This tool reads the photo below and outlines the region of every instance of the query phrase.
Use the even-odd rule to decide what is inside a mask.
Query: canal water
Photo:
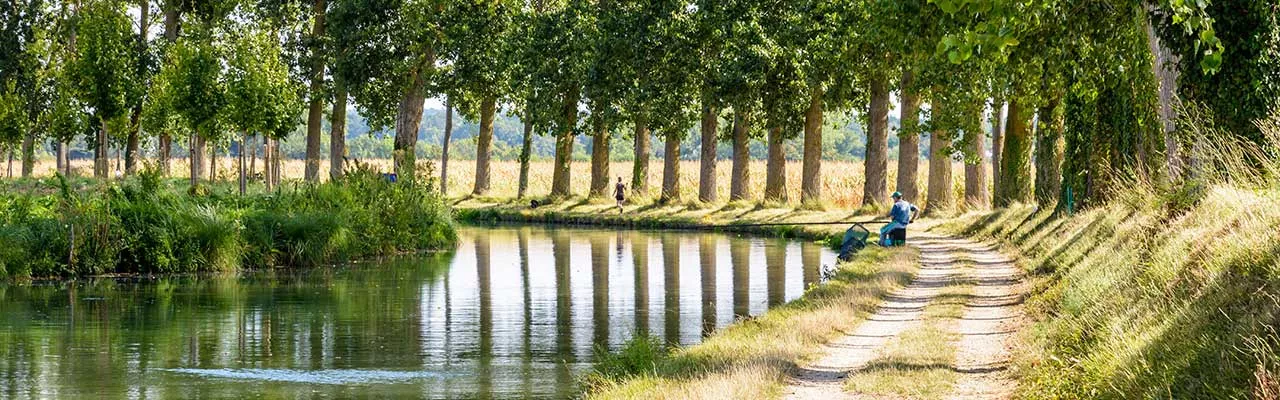
[[[754,315],[801,295],[807,286],[818,283],[824,267],[834,264],[835,254],[815,243],[703,233],[525,227],[503,228],[462,227],[456,251],[300,271],[267,271],[228,277],[183,277],[0,285],[0,398],[566,398],[578,393],[577,377],[590,370],[596,348],[616,349],[638,334],[688,346],[743,316]]]

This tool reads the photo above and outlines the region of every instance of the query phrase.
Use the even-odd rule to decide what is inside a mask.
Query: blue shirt
[[[893,222],[897,222],[906,225],[910,223],[911,215],[912,211],[918,210],[917,207],[904,200],[898,200],[892,207],[890,213],[890,217]]]

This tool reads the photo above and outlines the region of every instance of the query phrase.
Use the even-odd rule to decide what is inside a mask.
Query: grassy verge
[[[227,188],[179,189],[153,171],[128,180],[108,183],[52,179],[19,182],[0,196],[0,277],[34,277],[233,271],[243,266],[257,267],[281,265],[308,266],[362,257],[445,247],[456,240],[451,213],[431,185],[388,184],[372,171],[356,170],[346,178],[325,184],[288,187],[273,193],[235,194]]]
[[[855,261],[841,265],[827,284],[812,288],[799,299],[770,310],[760,317],[735,323],[698,345],[675,349],[662,349],[657,340],[636,339],[619,353],[604,357],[596,372],[587,377],[588,398],[604,399],[654,398],[661,399],[731,398],[765,398],[778,395],[785,375],[789,369],[818,355],[819,345],[852,328],[874,311],[883,296],[908,283],[918,264],[918,252],[908,248],[888,249],[873,247],[859,254]]]
[[[1031,273],[1034,291],[1025,308],[1035,322],[1023,337],[1016,370],[1021,374],[1023,398],[1245,398],[1278,392],[1277,334],[1280,316],[1280,184],[1256,186],[1220,183],[1197,190],[1180,189],[1166,193],[1137,187],[1105,205],[1067,217],[1026,207],[968,216],[942,227],[967,235],[999,239],[1023,255],[1024,265]]]
[[[810,208],[790,208],[780,205],[745,203],[732,203],[720,205],[707,205],[696,202],[664,205],[656,203],[628,204],[620,214],[613,201],[573,198],[565,199],[531,209],[527,201],[514,201],[507,199],[472,199],[459,200],[454,204],[455,216],[458,220],[476,223],[511,222],[528,223],[551,223],[577,225],[624,227],[633,228],[703,230],[754,234],[828,242],[833,247],[838,246],[845,230],[855,221],[881,219],[879,210],[854,210]],[[802,225],[806,223],[850,221],[849,223],[826,225]],[[923,229],[928,223],[913,224],[913,229]],[[865,224],[874,233],[880,224]],[[782,225],[757,226],[753,224],[778,224]]]
[[[847,392],[893,398],[938,399],[950,393],[960,374],[954,370],[957,343],[961,338],[954,328],[958,320],[963,317],[965,303],[973,289],[973,285],[957,276],[953,276],[949,283],[922,311],[920,326],[903,332],[887,344],[878,358],[869,363],[866,368],[848,377],[845,386]],[[955,273],[962,274],[972,266],[967,264]]]

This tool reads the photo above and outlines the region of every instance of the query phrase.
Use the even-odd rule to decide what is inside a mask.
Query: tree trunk
[[[608,195],[608,190],[610,174],[610,133],[608,129],[601,120],[593,123],[591,165],[591,175],[589,197],[596,198],[602,198]]]
[[[636,118],[634,122],[634,154],[632,184],[632,192],[637,195],[643,196],[648,194],[648,175],[651,152],[650,133],[647,122],[644,118]]]
[[[783,144],[784,139],[781,127],[774,127],[769,129],[768,134],[768,155],[766,169],[766,181],[764,197],[766,201],[785,203],[788,199],[786,188],[786,174],[785,172],[786,162]]]
[[[415,71],[412,75],[412,84],[402,92],[397,114],[393,155],[394,170],[400,180],[410,182],[415,180],[416,158],[416,146],[425,98],[424,90],[425,84],[419,71]]]
[[[995,201],[995,207],[1007,207],[1016,203],[1024,203],[1029,201],[1031,197],[1030,154],[1031,143],[1028,127],[1030,117],[1022,107],[1019,101],[1013,100],[1009,102],[1008,121],[1008,130],[1004,136],[1004,140],[1000,163],[1000,190],[996,192]]]
[[[528,186],[529,164],[531,156],[532,136],[533,125],[527,120],[531,114],[531,110],[527,110],[525,114],[525,120],[523,121],[523,131],[521,152],[519,156],[520,168],[517,198],[524,198],[527,191]]]
[[[33,130],[26,134],[22,142],[21,159],[21,176],[24,178],[29,178],[32,176],[34,169],[34,151],[36,135],[35,131]]]
[[[748,129],[749,119],[742,112],[734,110],[734,122],[732,132],[732,147],[731,182],[730,201],[747,200],[749,195],[749,165],[750,161]]]
[[[271,144],[273,157],[271,166],[272,172],[271,176],[272,176],[273,187],[279,188],[282,180],[282,163],[285,157],[280,154],[280,145],[278,139],[272,139]]]
[[[271,139],[264,135],[263,140],[263,175],[264,185],[267,192],[271,192],[274,187],[272,161],[275,157],[271,144]]]
[[[199,134],[192,132],[189,148],[190,174],[189,178],[191,186],[196,186],[203,175],[203,160],[204,146],[203,139]]]
[[[216,182],[219,178],[217,164],[218,158],[218,151],[216,143],[209,143],[209,164],[210,162],[209,181],[212,182]]]
[[[950,133],[936,129],[930,137],[929,166],[926,212],[930,215],[948,212],[953,208],[952,167],[949,149],[951,145]]]
[[[1055,96],[1043,107],[1039,111],[1039,127],[1037,131],[1035,149],[1035,161],[1036,179],[1034,187],[1035,199],[1040,206],[1045,207],[1056,204],[1060,193],[1062,181],[1062,165],[1064,154],[1065,110],[1060,96]]]
[[[718,109],[708,104],[704,104],[701,125],[701,143],[699,189],[699,201],[706,203],[716,202],[717,198],[717,177],[716,173],[717,155]]]
[[[110,179],[109,168],[109,157],[108,134],[107,121],[100,119],[100,127],[96,141],[95,158],[95,165],[94,169],[95,177],[101,179]]]
[[[980,210],[989,208],[990,202],[990,195],[987,184],[987,169],[985,147],[986,133],[980,129],[972,132],[965,132],[966,135],[973,135],[967,143],[969,152],[976,160],[970,161],[966,156],[965,169],[965,205],[967,210]],[[979,111],[978,120],[981,121],[981,111]]]
[[[238,159],[239,163],[238,167],[239,175],[239,192],[241,196],[245,195],[247,187],[246,155],[245,150],[249,140],[249,135],[247,131],[243,133],[242,138],[239,144]]]
[[[1158,113],[1165,138],[1165,165],[1167,177],[1172,180],[1177,178],[1181,175],[1182,161],[1179,151],[1179,144],[1176,138],[1172,133],[1176,127],[1174,106],[1177,83],[1180,73],[1177,68],[1179,57],[1163,44],[1155,33],[1150,18],[1146,18],[1144,29],[1148,39],[1148,44],[1153,56],[1153,72],[1159,88],[1158,92],[1159,106]],[[1152,8],[1148,2],[1148,11]]]
[[[162,133],[159,138],[158,149],[159,167],[163,176],[169,176],[171,172],[172,137],[167,133]]]
[[[490,189],[490,168],[491,144],[493,140],[493,127],[496,108],[496,97],[488,97],[482,100],[479,131],[477,139],[476,168],[476,173],[473,195],[485,195]]]
[[[669,132],[665,135],[664,146],[664,156],[663,183],[661,197],[661,202],[666,203],[679,200],[680,195],[679,190],[679,152],[680,138],[678,133],[674,130]]]
[[[331,127],[330,136],[330,164],[329,171],[331,180],[342,178],[345,172],[344,164],[346,153],[346,145],[345,141],[346,131],[346,114],[348,95],[346,88],[342,85],[338,85],[337,89],[335,93],[330,120]]]
[[[125,176],[131,176],[135,174],[137,167],[137,161],[140,143],[140,125],[138,121],[141,111],[140,106],[137,110],[136,108],[132,117],[131,116],[132,124],[130,127],[124,156],[125,172]]]
[[[441,193],[446,196],[448,195],[448,163],[452,132],[453,132],[453,117],[454,111],[451,98],[446,98],[445,107],[445,124],[443,134],[441,161]]]
[[[60,172],[63,176],[69,178],[71,175],[72,170],[69,157],[68,144],[64,142],[58,142],[56,146],[56,162],[59,174]]]
[[[8,160],[7,165],[7,171],[6,176],[11,179],[13,176],[13,172],[14,150],[12,146],[6,146],[6,150]]]
[[[305,180],[309,182],[317,182],[319,178],[322,115],[324,105],[322,97],[324,78],[324,57],[320,57],[318,44],[314,44],[311,50],[313,63],[310,69],[309,106],[306,141]],[[311,35],[312,40],[318,41],[325,33],[325,0],[314,0],[312,9],[313,15],[313,25]]]
[[[815,203],[821,201],[822,193],[821,168],[822,154],[823,97],[823,92],[820,88],[814,92],[811,98],[810,104],[805,114],[805,118],[803,146],[803,157],[801,199],[801,203]]]
[[[257,163],[256,163],[258,155],[257,151],[257,147],[254,141],[256,139],[256,135],[250,135],[248,143],[249,149],[249,174],[251,177],[257,173],[256,166],[257,168]]]
[[[896,185],[896,191],[900,192],[907,201],[914,202],[919,201],[918,171],[920,156],[919,148],[921,133],[919,126],[919,116],[920,104],[919,95],[911,89],[914,74],[910,71],[905,71],[902,80],[900,120],[898,167]]]
[[[863,205],[879,207],[889,202],[886,191],[887,182],[888,124],[889,96],[887,81],[880,76],[872,80],[870,86],[870,124],[867,134],[867,139],[865,165],[865,176]]]
[[[992,193],[999,193],[1001,188],[1000,173],[999,174],[1002,153],[1004,142],[1004,123],[1005,119],[1004,110],[1005,103],[1003,99],[996,99],[993,103],[992,122],[992,148],[991,152],[992,174]]]
[[[573,127],[576,126],[578,109],[579,89],[575,87],[565,92],[561,109],[565,124],[557,134],[556,139],[556,146],[551,193],[551,197],[566,197],[571,195],[571,165],[574,142],[574,134]]]

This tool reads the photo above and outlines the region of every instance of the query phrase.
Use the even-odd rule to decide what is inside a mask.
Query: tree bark
[[[593,123],[591,166],[591,180],[589,193],[589,197],[596,198],[603,198],[608,194],[608,190],[610,174],[610,134],[609,130],[602,121],[597,121]]]
[[[1035,164],[1036,178],[1034,189],[1036,202],[1043,207],[1053,206],[1058,202],[1062,181],[1062,165],[1064,153],[1065,111],[1061,96],[1055,96],[1043,107],[1039,111],[1039,127],[1037,131],[1035,149]]]
[[[717,177],[716,173],[717,155],[718,110],[709,104],[704,104],[701,125],[701,143],[699,189],[699,201],[706,203],[716,202],[717,198]]]
[[[1023,108],[1018,100],[1011,100],[1009,104],[1008,119],[1008,129],[1004,137],[1003,149],[1000,162],[1000,190],[996,192],[995,201],[995,207],[1007,207],[1016,203],[1025,203],[1031,199],[1030,153],[1031,142],[1028,128],[1030,116]]]
[[[449,151],[451,143],[451,138],[453,130],[453,118],[454,110],[451,98],[446,98],[445,107],[445,123],[442,142],[441,167],[441,193],[447,197],[448,191],[448,169]]]
[[[666,203],[679,200],[680,195],[679,190],[679,148],[680,142],[679,133],[672,131],[665,134],[664,147],[664,156],[663,183],[661,197],[661,202]]]
[[[806,111],[805,116],[803,147],[803,158],[801,192],[801,203],[815,203],[821,201],[822,193],[821,171],[822,149],[823,101],[823,91],[819,88],[812,95],[809,107]]]
[[[908,202],[919,201],[918,172],[920,157],[919,147],[921,134],[919,126],[919,118],[920,102],[919,95],[910,88],[914,80],[912,71],[905,71],[902,80],[900,119],[898,170],[896,183],[897,189]]]
[[[100,128],[98,132],[95,149],[95,165],[94,169],[95,177],[101,179],[110,179],[109,168],[109,157],[108,134],[107,121],[100,119]]]
[[[990,207],[990,195],[987,184],[987,168],[985,148],[986,133],[980,130],[964,133],[972,136],[968,142],[968,152],[977,158],[971,162],[966,156],[965,169],[965,205],[967,210],[982,210]],[[981,111],[979,111],[978,120],[981,121]]]
[[[310,94],[306,141],[305,180],[309,182],[317,182],[319,178],[322,115],[324,105],[322,97],[324,78],[324,58],[319,55],[318,43],[311,48],[312,64],[309,73],[310,82],[309,93]],[[311,39],[318,42],[325,33],[325,0],[314,0],[312,9],[313,19]]]
[[[571,195],[571,171],[572,153],[574,145],[574,134],[573,127],[576,126],[578,109],[579,89],[575,87],[563,93],[561,109],[565,124],[557,134],[556,139],[556,148],[551,193],[551,197],[566,197]]]
[[[786,186],[786,174],[785,172],[786,162],[783,144],[784,139],[781,127],[774,127],[769,129],[768,134],[768,155],[766,169],[766,181],[764,199],[768,201],[783,203],[788,201]]]
[[[25,135],[22,143],[21,156],[21,177],[25,178],[29,178],[32,176],[34,169],[34,151],[36,135],[35,131],[31,130]]]
[[[480,112],[480,125],[477,139],[476,172],[473,195],[485,195],[490,189],[490,170],[491,146],[493,139],[493,127],[496,108],[496,97],[487,97],[482,102]]]
[[[271,139],[264,134],[263,141],[263,175],[264,185],[267,192],[271,192],[274,187],[274,171],[272,167],[272,161],[275,157],[271,144]]]
[[[203,163],[204,145],[203,138],[197,133],[192,132],[189,148],[190,174],[189,178],[192,186],[196,186],[203,175]]]
[[[1144,29],[1148,39],[1148,44],[1153,56],[1153,72],[1159,87],[1158,92],[1159,106],[1158,113],[1164,134],[1165,156],[1165,166],[1168,179],[1173,180],[1181,176],[1183,164],[1179,149],[1179,143],[1176,137],[1171,133],[1176,129],[1175,120],[1174,104],[1177,100],[1175,94],[1180,73],[1178,69],[1179,56],[1164,45],[1154,31],[1150,18],[1146,18]],[[1152,7],[1147,3],[1149,12]]]
[[[402,92],[398,108],[393,153],[394,170],[400,180],[411,182],[415,180],[416,158],[416,146],[425,98],[424,88],[425,84],[419,71],[414,71],[410,86]]]
[[[1005,103],[1003,99],[997,99],[993,101],[992,124],[992,157],[992,193],[999,193],[1001,187],[1000,174],[999,172],[1004,141],[1004,119],[1005,121],[1004,109]]]
[[[68,144],[63,142],[58,142],[56,146],[56,161],[58,172],[62,174],[65,177],[70,178],[72,170],[69,157]]]
[[[180,27],[179,11],[177,7],[172,4],[167,4],[163,6],[164,18],[164,36],[168,44],[172,44],[176,42]],[[162,132],[159,137],[158,152],[159,163],[161,171],[164,176],[169,176],[171,172],[172,137],[169,132]]]
[[[926,212],[930,215],[948,212],[953,208],[952,173],[952,164],[949,149],[952,140],[949,133],[936,129],[930,137],[929,166]]]
[[[13,178],[13,172],[14,150],[11,146],[6,146],[6,150],[8,160],[7,165],[7,178]]]
[[[245,195],[247,187],[246,154],[246,146],[249,141],[249,135],[247,131],[243,132],[239,147],[238,156],[239,166],[238,164],[239,178],[239,192],[241,196]]]
[[[209,182],[216,182],[218,179],[218,167],[217,169],[218,154],[217,143],[209,143],[209,161],[210,165],[209,176]]]
[[[131,124],[127,140],[124,158],[125,172],[125,176],[132,176],[136,171],[136,167],[140,143],[140,126],[139,121],[141,110],[140,106],[133,111],[131,118]]]
[[[887,203],[888,199],[886,191],[887,182],[888,122],[889,99],[888,84],[882,76],[872,79],[870,86],[870,104],[869,108],[870,124],[867,134],[867,139],[865,165],[865,176],[863,205],[879,207]]]
[[[524,198],[527,191],[528,186],[529,164],[531,156],[532,136],[533,125],[527,120],[531,114],[531,110],[527,110],[525,115],[526,120],[523,121],[523,131],[521,152],[519,156],[520,168],[517,198]]]
[[[732,149],[731,182],[730,201],[747,200],[749,195],[749,167],[750,159],[748,129],[749,119],[740,111],[734,110],[734,122],[732,132]]]
[[[648,185],[648,175],[650,159],[652,153],[651,148],[650,131],[644,118],[640,117],[635,119],[634,123],[635,125],[633,134],[635,143],[634,148],[633,173],[632,180],[632,192],[637,195],[643,196],[647,194],[649,190]]]
[[[330,120],[331,127],[330,136],[330,179],[334,180],[342,178],[345,174],[344,163],[346,152],[346,145],[345,141],[346,131],[346,114],[348,95],[346,87],[339,84],[335,93]]]

